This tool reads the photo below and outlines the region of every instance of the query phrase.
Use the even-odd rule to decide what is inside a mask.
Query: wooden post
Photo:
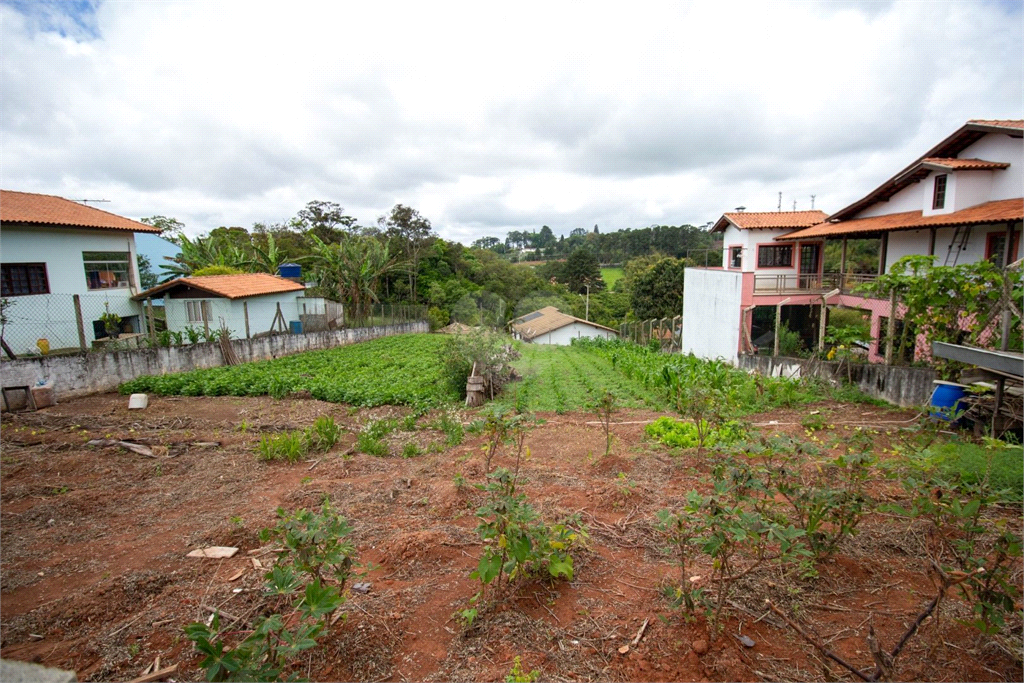
[[[818,351],[822,352],[824,348],[825,331],[827,315],[827,306],[825,298],[823,296],[821,307],[819,328]]]
[[[895,329],[895,320],[897,312],[897,299],[895,289],[890,294],[890,313],[887,322],[886,344],[885,348],[884,359],[886,365],[893,365],[893,349]]]
[[[282,312],[280,302],[278,302],[276,306],[276,313],[274,321],[274,325],[276,326],[278,320],[280,320],[281,328],[281,333],[287,331]]]
[[[210,315],[207,301],[203,300],[201,302],[202,320],[203,318],[204,331],[207,337],[209,337],[209,319]]]
[[[847,237],[844,236],[842,241],[840,273],[841,279],[840,278],[841,283],[844,282],[846,272],[847,254]]]
[[[243,311],[245,327],[246,338],[250,340],[250,325],[248,312],[247,301],[243,301]]]
[[[991,428],[991,437],[996,439],[1000,411],[1002,406],[1005,387],[1005,379],[1001,375],[996,382],[995,398]],[[1014,244],[1014,222],[1010,221],[1007,225],[1006,235],[1004,244],[1003,273],[1004,278],[1007,277],[1009,265],[1015,261],[1017,252],[1011,251]],[[1009,336],[1012,322],[1009,301],[1005,301],[1002,314],[1001,327],[1001,339],[1000,350],[1009,351]],[[1007,284],[1004,288],[1004,293],[1011,291]]]
[[[886,271],[887,250],[888,244],[888,232],[882,234],[880,241],[879,258],[878,275],[884,275]]]
[[[776,306],[776,308],[773,355],[778,356],[780,352],[780,339],[781,317],[781,310],[782,306],[781,303]]]
[[[80,350],[83,352],[88,352],[81,303],[79,294],[73,294],[73,300],[77,325],[77,329],[79,338]]]
[[[153,312],[152,299],[147,297],[146,304],[146,312],[148,320],[148,327],[151,344],[152,346],[156,346],[156,338],[155,321]]]
[[[934,256],[935,252],[935,247],[937,234],[937,230],[934,226],[930,230],[929,241],[929,245],[928,256]]]

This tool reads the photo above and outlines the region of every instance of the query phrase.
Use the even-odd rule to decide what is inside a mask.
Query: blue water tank
[[[301,321],[290,321],[289,326],[290,326],[290,330],[292,334],[303,334],[303,326]]]
[[[290,278],[297,278],[301,277],[301,267],[299,264],[291,263],[280,264],[278,271],[281,277]]]
[[[949,421],[956,417],[956,413],[963,409],[958,405],[961,399],[966,395],[966,386],[950,382],[935,380],[935,387],[930,402],[933,409],[930,413],[931,417]]]

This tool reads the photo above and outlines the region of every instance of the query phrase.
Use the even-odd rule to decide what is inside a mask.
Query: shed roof
[[[161,229],[105,211],[56,196],[7,190],[0,190],[0,222],[9,223],[22,223],[43,225],[109,229],[159,234]]]
[[[795,240],[803,238],[839,236],[857,234],[868,234],[904,230],[1019,221],[1024,217],[1024,199],[1017,198],[989,202],[951,213],[926,216],[920,210],[849,220],[833,223],[828,222],[774,238],[781,241]]]
[[[930,167],[945,170],[996,170],[1009,168],[1010,164],[1007,162],[998,162],[976,159],[941,158],[929,157],[921,160],[921,166]]]
[[[803,228],[818,224],[827,219],[827,214],[819,209],[810,211],[740,212],[731,212],[723,214],[711,230],[711,232],[724,232],[730,224],[740,229],[792,229]]]
[[[304,285],[278,276],[264,273],[237,274],[178,278],[138,294],[133,299],[140,300],[160,296],[177,287],[190,287],[207,292],[215,297],[234,299],[304,290]]]
[[[574,323],[580,323],[597,328],[613,332],[619,334],[616,330],[563,313],[553,306],[548,306],[520,317],[512,321],[511,328],[525,340],[531,340],[539,336]]]

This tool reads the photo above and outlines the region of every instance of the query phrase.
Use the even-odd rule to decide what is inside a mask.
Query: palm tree
[[[366,314],[368,305],[379,300],[377,293],[381,276],[395,268],[396,260],[390,253],[388,245],[373,237],[356,235],[350,235],[338,243],[326,244],[315,235],[310,234],[314,244],[314,266],[320,278],[320,285],[352,306],[355,317],[362,317]]]
[[[177,257],[166,259],[170,262],[160,265],[165,281],[178,277],[186,277],[203,268],[216,265],[238,268],[244,268],[249,258],[242,249],[232,243],[209,236],[202,236],[191,239],[182,234],[177,241],[181,252]]]

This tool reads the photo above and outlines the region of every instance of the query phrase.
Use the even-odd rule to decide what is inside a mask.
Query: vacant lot
[[[146,412],[129,412],[124,396],[106,395],[66,403],[37,413],[5,416],[2,428],[2,656],[74,669],[82,680],[130,679],[160,657],[161,667],[177,663],[176,680],[202,679],[200,660],[181,628],[218,608],[243,630],[262,609],[262,574],[275,555],[258,541],[258,530],[273,523],[275,508],[316,508],[326,498],[352,522],[359,559],[372,565],[369,594],[352,594],[318,648],[303,654],[293,673],[314,680],[504,680],[516,655],[545,680],[851,680],[851,676],[827,661],[765,606],[766,597],[843,659],[870,670],[873,664],[866,639],[871,626],[885,649],[891,649],[935,594],[925,526],[890,512],[871,512],[809,579],[786,575],[769,562],[736,582],[725,609],[717,638],[702,615],[689,618],[662,595],[664,587],[679,584],[679,569],[662,550],[668,544],[655,525],[659,509],[680,509],[691,490],[708,492],[719,454],[669,450],[646,439],[644,426],[662,413],[646,408],[626,408],[612,415],[613,449],[604,458],[605,432],[592,412],[547,412],[527,436],[522,491],[548,521],[575,515],[590,531],[589,547],[577,554],[572,582],[532,582],[481,613],[468,630],[455,615],[468,607],[480,584],[469,576],[483,551],[474,514],[486,495],[470,486],[484,480],[484,435],[470,433],[456,446],[453,417],[471,427],[475,414],[409,416],[407,407],[354,408],[310,399],[255,397],[153,397]],[[1019,618],[1013,613],[1001,636],[984,636],[957,621],[972,618],[968,606],[952,591],[900,655],[892,678],[900,680],[1021,680]],[[854,441],[869,439],[883,462],[899,465],[893,453],[920,436],[914,412],[828,402],[745,417],[753,435],[787,434],[818,443],[823,451],[802,464],[814,470]],[[255,450],[262,435],[308,427],[321,414],[348,428],[334,449],[292,465],[257,461]],[[347,455],[365,423],[394,417],[403,428],[386,436],[390,456]],[[880,474],[868,484],[873,500],[906,504],[903,485]],[[150,445],[155,458],[112,447],[86,447],[84,442],[107,437]],[[994,504],[984,514],[1020,534],[1020,508]],[[240,547],[231,559],[188,559],[188,551],[213,544]],[[685,572],[706,582],[713,568],[699,553]],[[496,457],[497,466],[512,467],[514,455],[506,446]],[[1020,585],[1019,561],[1011,579]]]

